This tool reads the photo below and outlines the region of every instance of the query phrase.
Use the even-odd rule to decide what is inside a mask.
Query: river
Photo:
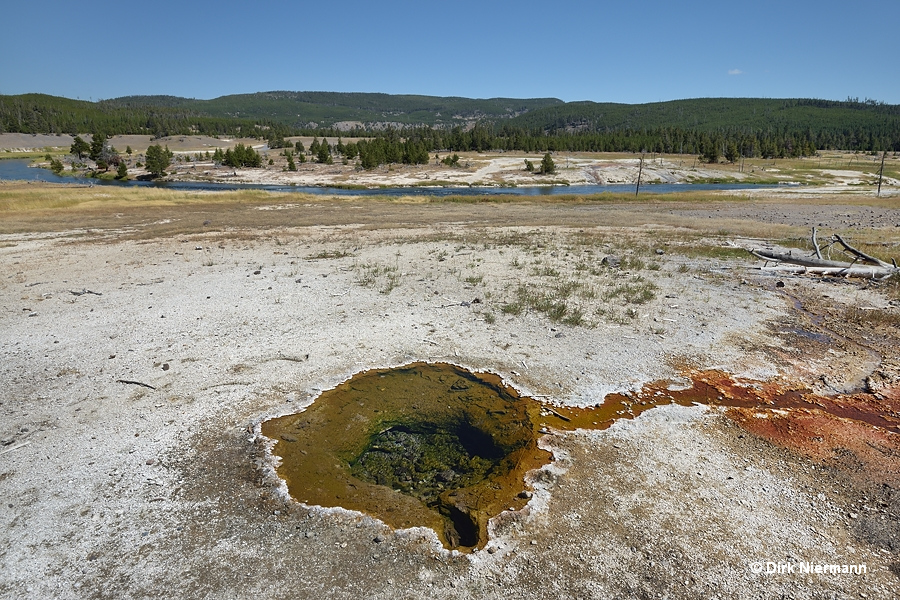
[[[2,159],[0,163],[0,180],[18,180],[73,184],[134,187],[155,187],[177,190],[227,191],[250,189],[280,192],[297,192],[321,195],[376,196],[463,196],[506,195],[531,196],[568,195],[587,195],[607,193],[631,193],[635,191],[635,184],[551,186],[487,187],[407,187],[356,189],[310,186],[297,186],[176,181],[141,181],[133,180],[124,181],[92,179],[58,175],[47,169],[30,167],[30,159]],[[758,189],[772,186],[748,184],[719,184],[670,183],[666,184],[642,184],[641,192],[655,194],[694,191]]]

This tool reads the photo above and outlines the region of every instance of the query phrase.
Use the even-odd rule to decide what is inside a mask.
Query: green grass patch
[[[337,250],[331,251],[327,250],[323,250],[316,254],[307,257],[308,260],[329,259],[337,259],[346,257],[354,255],[349,252],[342,250]]]
[[[609,301],[615,299],[622,299],[628,304],[643,304],[654,299],[658,290],[658,286],[640,276],[634,276],[629,281],[617,285],[603,294],[603,299]]]
[[[716,246],[712,245],[701,245],[669,247],[671,253],[693,258],[708,258],[726,260],[735,260],[739,259],[746,260],[752,257],[748,251],[742,248]]]

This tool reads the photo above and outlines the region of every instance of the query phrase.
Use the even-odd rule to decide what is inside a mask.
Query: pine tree
[[[106,135],[98,132],[93,134],[92,140],[90,144],[90,158],[96,162],[100,160],[104,153],[104,149],[106,144]]]
[[[541,174],[550,174],[555,173],[556,169],[555,163],[552,159],[550,152],[547,152],[544,156],[541,163]]]
[[[165,170],[170,165],[172,154],[167,147],[164,149],[157,144],[149,147],[146,153],[146,169],[150,172],[153,177],[160,177],[166,174]]]
[[[734,142],[730,142],[727,146],[725,154],[726,159],[729,163],[733,163],[737,162],[740,158],[740,154],[738,150],[737,146]]]
[[[70,148],[70,154],[76,155],[79,159],[83,159],[84,157],[91,149],[90,145],[86,142],[79,136],[75,136],[73,143]]]
[[[330,163],[329,161],[333,162],[331,154],[330,147],[326,139],[323,138],[323,142],[319,144],[316,152],[318,163]],[[314,144],[316,143],[314,140]]]

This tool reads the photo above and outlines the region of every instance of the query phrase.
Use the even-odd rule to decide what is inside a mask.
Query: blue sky
[[[859,2],[768,0],[741,3],[698,1],[591,2],[479,1],[430,2],[426,0],[249,2],[195,0],[110,3],[43,0],[6,3],[0,27],[0,94],[43,93],[92,100],[139,94],[163,94],[199,98],[272,90],[374,92],[473,97],[555,97],[567,101],[583,100],[638,103],[701,97],[808,97],[842,100],[850,96],[900,104],[900,59],[897,46],[900,0]]]

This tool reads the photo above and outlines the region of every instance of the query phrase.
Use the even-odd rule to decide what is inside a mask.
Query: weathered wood
[[[812,228],[812,242],[815,249],[816,257],[796,255],[791,251],[787,253],[756,249],[748,249],[749,253],[768,262],[779,263],[772,267],[767,265],[761,268],[768,271],[799,274],[812,274],[851,277],[863,277],[875,279],[882,279],[900,274],[895,261],[889,264],[859,250],[848,243],[838,234],[834,234],[833,238],[835,242],[839,243],[847,253],[854,257],[852,262],[835,261],[822,259],[816,236],[816,227]]]
[[[642,169],[644,160],[644,156],[642,153],[640,161],[639,172],[637,180],[636,190],[635,194],[637,198],[639,192],[641,181]]]
[[[135,385],[140,386],[154,390],[157,389],[153,386],[142,382],[131,380],[118,379],[116,382],[131,385]]]
[[[570,418],[565,416],[561,414],[555,410],[545,405],[543,408],[562,420],[568,422],[572,421],[571,420]]]
[[[761,267],[761,270],[771,272],[794,274],[808,274],[843,277],[862,277],[874,279],[881,279],[891,276],[893,273],[886,273],[881,269],[877,267],[869,265],[861,265],[850,267],[839,268],[835,267],[811,267],[799,265],[780,264],[775,266],[767,266]]]
[[[816,227],[812,227],[812,241],[814,248],[817,259],[822,259],[821,251],[817,241],[817,232]]]
[[[765,250],[749,250],[750,253],[757,257],[768,261],[783,262],[800,266],[822,268],[848,268],[854,264],[840,261],[832,261],[810,257],[797,256],[791,253],[784,253]]]
[[[839,234],[834,234],[834,238],[851,254],[871,264],[877,265],[883,268],[891,268],[891,265],[874,257],[873,257],[862,252],[848,244]]]

